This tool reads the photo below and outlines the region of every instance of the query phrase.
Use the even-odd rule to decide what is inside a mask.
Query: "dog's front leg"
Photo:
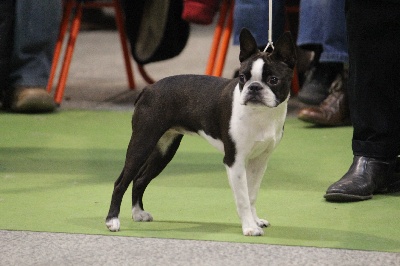
[[[258,218],[255,206],[258,193],[265,171],[266,171],[269,152],[262,155],[252,159],[248,162],[246,171],[247,173],[247,180],[250,203],[254,220],[259,227],[267,227],[270,223],[266,220]]]
[[[236,161],[231,167],[226,166],[229,180],[234,196],[238,214],[242,224],[242,231],[245,236],[258,236],[263,235],[263,231],[256,223],[253,216],[252,211],[249,195],[245,165],[243,161]]]

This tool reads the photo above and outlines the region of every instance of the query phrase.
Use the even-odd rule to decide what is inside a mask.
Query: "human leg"
[[[400,77],[399,73],[400,65],[400,34],[400,4],[390,4],[385,1],[383,5],[378,1],[367,0],[365,4],[358,0],[349,4],[348,24],[349,34],[350,71],[349,90],[349,97],[352,120],[354,120],[353,151],[355,155],[379,158],[393,158],[399,154],[400,138]],[[357,18],[362,19],[364,23],[360,23]],[[366,10],[361,12],[358,10]]]
[[[41,86],[46,87],[51,66],[53,52],[59,29],[59,25],[62,13],[61,4],[61,0],[43,0],[39,1],[33,0],[16,0],[14,35],[14,44],[12,56],[12,66],[11,81],[14,87],[25,86],[34,87]]]
[[[9,81],[11,54],[12,48],[13,30],[14,8],[14,0],[8,0],[6,1],[0,1],[0,37],[1,35],[0,42],[0,103],[2,100],[4,91],[8,87]]]
[[[326,199],[332,201],[344,201],[363,200],[371,198],[373,194],[390,190],[392,185],[399,182],[394,172],[400,145],[400,92],[399,88],[400,76],[398,71],[400,67],[400,35],[400,4],[370,0],[354,0],[346,2],[348,6],[347,17],[347,27],[349,39],[349,77],[348,90],[350,111],[354,129],[353,134],[352,146],[354,157],[353,163],[348,171],[340,180],[329,187],[325,195]]]
[[[54,104],[51,98],[44,90],[47,83],[50,71],[54,47],[59,29],[59,24],[61,19],[62,5],[61,0],[43,0],[39,1],[31,0],[16,0],[15,5],[14,39],[11,57],[10,87],[8,91],[8,104],[12,111],[31,112],[50,111],[54,109]]]
[[[250,30],[255,38],[258,46],[264,48],[268,42],[268,36],[269,6],[268,1],[262,0],[235,0],[234,15],[233,38],[234,45],[239,45],[239,37],[241,29],[244,27]],[[272,26],[273,30],[272,35],[273,41],[276,41],[284,31],[284,1],[278,0],[273,0],[273,16],[272,20],[273,24]]]
[[[305,80],[298,96],[299,100],[305,103],[313,105],[319,105],[329,94],[329,89],[334,81],[343,70],[343,65],[347,60],[347,48],[344,9],[344,4],[345,0],[334,1],[326,0],[304,0],[300,2],[300,15],[299,34],[297,42],[298,46],[306,50],[314,51],[314,58],[305,76]]]

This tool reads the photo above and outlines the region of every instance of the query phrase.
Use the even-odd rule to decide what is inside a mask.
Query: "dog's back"
[[[221,139],[221,126],[228,126],[220,124],[221,116],[227,116],[222,120],[228,122],[231,115],[233,91],[238,81],[237,79],[231,80],[223,78],[201,75],[178,75],[159,80],[156,85],[150,85],[146,87],[136,101],[134,117],[144,117],[146,110],[151,110],[153,120],[157,118],[159,126],[168,124],[168,128],[176,126],[181,127],[187,131],[197,132],[201,129],[214,138]],[[215,123],[210,123],[210,121],[215,121]]]

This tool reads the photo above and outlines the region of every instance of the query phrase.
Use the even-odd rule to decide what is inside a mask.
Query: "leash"
[[[263,52],[266,52],[270,46],[273,51],[274,49],[272,38],[272,0],[269,0],[269,21],[268,38],[268,43]]]

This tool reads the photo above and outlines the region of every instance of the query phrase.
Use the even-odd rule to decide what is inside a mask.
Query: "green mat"
[[[400,252],[400,194],[377,195],[370,201],[345,204],[326,203],[323,198],[326,188],[346,171],[351,162],[352,156],[350,148],[352,128],[348,127],[342,128],[312,128],[294,118],[287,119],[284,138],[271,159],[258,199],[258,215],[270,221],[271,225],[262,237],[246,237],[241,235],[241,228],[222,161],[222,155],[200,138],[186,136],[176,156],[167,168],[147,189],[144,199],[145,209],[153,214],[155,221],[151,223],[134,223],[130,217],[130,189],[125,196],[121,209],[121,232],[109,233],[104,222],[108,209],[114,182],[122,168],[126,149],[130,136],[130,112],[102,111],[63,111],[54,114],[34,115],[0,114],[0,229],[148,237],[224,241],[323,247]]]

